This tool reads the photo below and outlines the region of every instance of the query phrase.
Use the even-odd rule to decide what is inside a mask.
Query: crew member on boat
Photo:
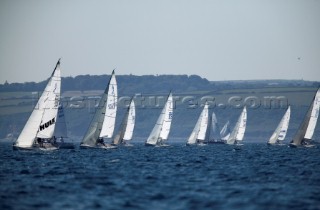
[[[103,138],[98,138],[97,143],[97,144],[101,144],[101,145],[105,146],[105,144]]]

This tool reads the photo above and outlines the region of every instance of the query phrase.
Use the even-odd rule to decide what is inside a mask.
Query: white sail
[[[51,138],[54,131],[59,102],[60,100],[61,77],[60,68],[60,59],[57,63],[55,68],[47,84],[47,85],[39,99],[28,120],[14,145],[15,147],[24,148],[32,148],[33,144],[36,137],[45,138]]]
[[[320,100],[320,90],[319,88],[315,96],[313,103],[313,108],[311,112],[311,114],[308,125],[304,138],[307,139],[312,139],[313,134],[317,123],[318,115],[319,117]]]
[[[310,106],[309,107],[308,111],[305,116],[303,121],[300,126],[291,143],[292,146],[297,146],[301,145],[303,140],[311,140],[313,135],[319,113],[319,109],[320,103],[319,104],[320,98],[320,89],[318,89]]]
[[[62,105],[59,105],[57,119],[55,128],[54,132],[54,136],[59,138],[60,137],[65,138],[69,137],[67,135],[67,130],[65,118],[63,107]]]
[[[214,112],[212,112],[212,122],[211,120],[212,124],[212,134],[215,139],[218,134],[219,129],[218,122],[217,118]],[[219,133],[219,138],[221,138],[220,134]]]
[[[115,80],[115,74],[113,70],[109,83],[104,92],[95,113],[93,118],[86,133],[83,138],[83,139],[80,145],[93,147],[97,145],[96,144],[101,132],[103,124],[106,119],[106,110],[109,93],[109,90],[111,86],[111,80]],[[115,119],[111,119],[109,120],[113,120]],[[116,91],[115,88],[114,91]]]
[[[171,92],[170,94],[165,105],[165,111],[163,123],[161,131],[159,137],[163,140],[167,140],[170,130],[171,126],[173,110],[173,98]]]
[[[225,140],[226,141],[229,137],[231,133],[230,130],[230,126],[229,128],[230,123],[228,120],[225,125],[223,127],[220,132],[221,140]]]
[[[235,127],[234,128],[227,141],[227,144],[235,144],[237,140],[238,141],[242,141],[243,139],[246,127],[247,115],[246,107],[245,106],[241,114],[240,115]]]
[[[208,104],[206,103],[201,113],[193,130],[190,136],[187,141],[187,144],[195,144],[197,140],[205,140],[208,126]]]
[[[286,135],[289,124],[290,118],[290,114],[291,112],[290,105],[287,110],[281,120],[276,129],[270,138],[268,142],[269,144],[273,144],[277,142],[277,140],[281,141],[284,140]]]
[[[124,140],[128,141],[132,139],[135,123],[135,104],[133,100],[132,100],[129,106],[129,110],[126,126],[125,132],[123,137],[123,141]]]
[[[158,141],[166,140],[169,134],[171,125],[173,110],[173,106],[172,93],[169,94],[169,95],[166,103],[162,110],[162,111],[155,125],[148,138],[146,142],[146,144],[153,145],[155,145],[160,142]]]
[[[113,134],[114,130],[116,117],[117,107],[117,84],[115,76],[113,73],[110,81],[109,84],[108,94],[105,111],[103,124],[102,127],[100,134],[100,137],[111,138]]]
[[[132,99],[130,103],[126,113],[121,124],[121,126],[118,133],[114,138],[112,143],[115,145],[117,145],[121,143],[124,143],[123,140],[129,141],[132,139],[134,127],[135,125],[135,105],[133,99]]]

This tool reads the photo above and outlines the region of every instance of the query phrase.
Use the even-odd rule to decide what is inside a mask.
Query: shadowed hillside
[[[292,105],[292,119],[289,127],[288,138],[292,137],[299,125],[320,82],[314,82],[298,80],[235,81],[212,82],[195,75],[190,76],[184,75],[137,76],[131,75],[117,75],[119,94],[119,105],[116,130],[121,122],[125,109],[126,102],[133,96],[137,107],[136,127],[134,133],[134,139],[145,139],[149,134],[160,113],[165,100],[171,89],[176,103],[173,115],[173,122],[170,137],[185,141],[192,130],[206,100],[210,102],[210,112],[215,111],[221,128],[228,119],[233,127],[241,111],[237,106],[248,105],[248,126],[244,139],[248,141],[266,141],[270,136],[284,113],[287,106]],[[91,120],[100,97],[109,79],[110,75],[95,76],[83,75],[72,78],[68,77],[62,79],[62,103],[64,107],[69,135],[77,138],[83,136]],[[7,83],[0,86],[0,138],[4,138],[9,133],[19,134],[30,114],[47,82],[45,81],[38,83]],[[315,137],[320,138],[318,124]]]

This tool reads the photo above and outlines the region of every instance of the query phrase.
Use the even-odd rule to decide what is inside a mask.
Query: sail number
[[[172,119],[173,113],[171,112],[169,112],[169,119]]]
[[[108,104],[108,108],[111,109],[115,109],[115,104]]]

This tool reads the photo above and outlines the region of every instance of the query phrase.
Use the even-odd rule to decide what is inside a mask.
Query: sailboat
[[[246,127],[247,115],[246,107],[244,107],[242,113],[241,113],[235,126],[226,143],[229,144],[235,144],[240,145],[240,143],[239,142],[243,140],[244,135]]]
[[[227,137],[228,138],[230,134],[229,124],[229,121],[225,124],[221,131],[219,133],[219,127],[218,123],[217,118],[214,112],[213,111],[211,118],[212,129],[212,133],[210,136],[210,140],[204,143],[211,144],[224,144]]]
[[[268,141],[267,144],[272,145],[277,144],[281,144],[281,140],[282,142],[285,138],[288,129],[290,118],[290,114],[291,112],[290,105],[287,110],[281,120],[276,129]]]
[[[231,132],[230,125],[230,121],[228,120],[223,127],[220,132],[221,141],[224,142],[226,142],[230,136]]]
[[[310,144],[316,126],[319,113],[320,101],[320,89],[318,89],[310,106],[309,107],[308,111],[305,116],[304,119],[290,144],[288,145],[291,147],[296,147],[300,146],[311,147],[315,145]]]
[[[112,143],[113,145],[117,145],[122,144],[126,146],[133,146],[127,142],[132,139],[135,123],[135,104],[133,99],[132,98],[128,108],[121,125],[120,129],[118,133],[115,137]]]
[[[49,80],[44,90],[32,112],[22,131],[13,146],[13,149],[21,149],[30,150],[34,149],[49,150],[53,150],[58,149],[52,143],[52,139],[55,128],[57,117],[60,98],[61,80],[60,59],[59,59]]]
[[[165,104],[159,117],[145,144],[147,146],[167,146],[165,143],[168,137],[170,130],[172,120],[173,112],[173,99],[171,91],[168,97],[166,104]]]
[[[54,145],[60,149],[75,149],[75,148],[74,144],[70,142],[66,142],[65,140],[68,139],[67,130],[64,112],[63,106],[60,104],[58,108],[58,112],[56,124],[54,132]]]
[[[206,103],[201,113],[193,130],[187,141],[186,145],[192,145],[196,144],[200,145],[204,145],[204,141],[206,140],[209,122],[208,104]]]
[[[104,149],[115,148],[117,147],[110,144],[106,144],[104,141],[104,138],[108,139],[112,138],[113,133],[114,131],[115,123],[117,108],[117,84],[115,76],[114,69],[111,76],[111,77],[107,86],[103,94],[95,113],[93,118],[86,133],[81,141],[80,148],[100,148]]]

